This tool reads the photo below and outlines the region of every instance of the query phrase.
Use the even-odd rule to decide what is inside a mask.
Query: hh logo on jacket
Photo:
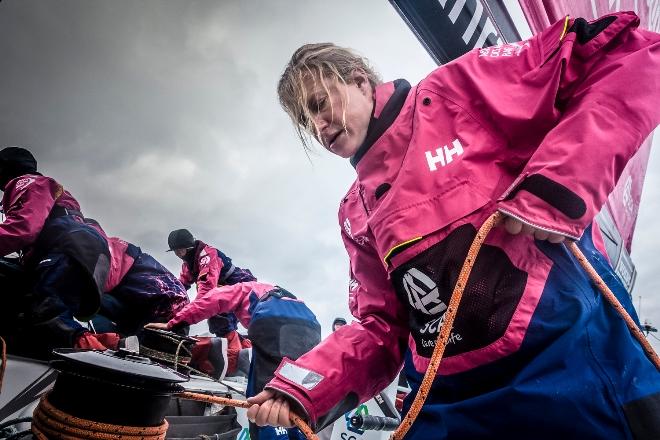
[[[435,154],[431,151],[426,151],[425,154],[430,171],[435,171],[438,169],[437,165],[439,164],[443,167],[450,164],[455,159],[453,158],[463,154],[463,147],[459,139],[452,140],[451,147],[446,145],[438,148],[435,150]]]

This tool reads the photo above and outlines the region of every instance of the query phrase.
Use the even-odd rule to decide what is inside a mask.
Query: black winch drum
[[[48,399],[53,406],[75,417],[98,422],[128,426],[160,426],[164,420],[172,395],[184,390],[179,384],[187,381],[188,377],[132,352],[107,350],[103,352],[94,350],[57,349],[53,351],[56,358],[51,364],[60,372]]]

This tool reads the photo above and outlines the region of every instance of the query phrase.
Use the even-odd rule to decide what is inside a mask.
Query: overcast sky
[[[178,274],[181,261],[165,251],[167,234],[174,228],[189,228],[195,236],[227,252],[238,266],[250,268],[259,278],[282,285],[307,301],[326,331],[335,316],[348,316],[347,299],[348,263],[340,238],[337,217],[338,202],[356,175],[348,162],[321,151],[307,159],[277,101],[275,89],[281,71],[296,47],[309,42],[330,41],[354,48],[367,56],[386,79],[405,78],[416,84],[435,65],[387,0],[282,1],[250,0],[223,1],[125,0],[7,0],[0,2],[0,145],[27,145],[34,152],[43,173],[57,178],[80,202],[86,215],[98,219],[108,233],[132,241]],[[633,253],[639,274],[634,296],[643,295],[642,316],[660,326],[660,258],[660,235],[655,231],[660,205],[660,157],[652,151]]]

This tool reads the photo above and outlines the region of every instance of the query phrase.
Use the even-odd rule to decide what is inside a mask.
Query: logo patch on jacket
[[[530,47],[530,43],[527,41],[523,43],[516,42],[479,49],[479,57],[492,57],[490,58],[519,56],[524,49]]]
[[[15,186],[16,190],[21,190],[28,186],[35,181],[35,180],[36,179],[27,177],[27,178],[20,179],[17,181]]]
[[[352,233],[350,220],[347,218],[346,218],[343,224],[345,232],[349,237],[353,238]]]
[[[440,295],[437,285],[427,275],[415,268],[411,268],[403,275],[403,286],[408,295],[409,302],[412,307],[428,315],[433,315],[444,312],[447,308],[446,304],[440,300]]]
[[[444,323],[449,303],[470,246],[477,232],[473,224],[466,224],[456,228],[443,240],[416,255],[393,271],[391,278],[398,297],[408,310],[410,332],[415,342],[417,354],[424,357],[431,357],[440,330]],[[452,326],[444,356],[452,356],[485,347],[504,335],[525,289],[527,274],[516,268],[503,250],[496,246],[484,244],[477,257]]]
[[[426,151],[425,155],[430,171],[436,171],[439,163],[443,168],[453,162],[454,158],[463,154],[463,147],[459,139],[454,139],[450,146],[445,145],[436,149],[435,154],[431,151]]]
[[[444,322],[445,314],[447,306],[440,298],[440,293],[437,284],[429,277],[418,269],[413,267],[406,271],[403,277],[402,283],[405,290],[408,295],[408,299],[412,308],[421,312],[427,315],[434,315],[434,317],[424,323],[417,329],[418,335],[418,339],[421,344],[421,348],[428,349],[434,349],[437,335]],[[462,340],[461,335],[452,331],[447,344],[454,344]]]

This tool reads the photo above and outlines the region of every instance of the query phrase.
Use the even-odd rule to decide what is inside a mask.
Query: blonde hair
[[[316,43],[303,45],[294,52],[279,81],[277,90],[281,106],[290,117],[298,135],[306,151],[309,151],[312,137],[318,134],[312,120],[312,113],[308,105],[308,93],[305,84],[311,79],[315,85],[319,80],[325,92],[329,94],[328,81],[336,81],[346,84],[352,83],[352,74],[356,71],[364,72],[373,89],[382,82],[380,76],[370,66],[366,58],[360,56],[349,49],[337,46],[332,43]]]

